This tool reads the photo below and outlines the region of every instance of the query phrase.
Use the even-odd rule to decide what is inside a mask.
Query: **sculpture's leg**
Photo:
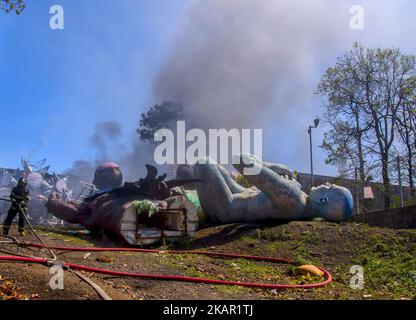
[[[217,165],[217,166],[227,185],[232,193],[235,194],[247,191],[247,188],[244,187],[237,183],[231,176],[227,170],[223,167],[219,165]]]
[[[233,221],[232,217],[233,215],[232,210],[233,194],[224,177],[219,165],[215,164],[195,164],[194,169],[194,178],[203,180],[202,184],[197,182],[196,187],[202,208],[204,212],[212,221],[225,223]]]

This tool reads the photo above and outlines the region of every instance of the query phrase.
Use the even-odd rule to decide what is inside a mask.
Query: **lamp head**
[[[318,126],[320,122],[320,120],[319,119],[315,119],[314,121],[315,127],[319,127]]]

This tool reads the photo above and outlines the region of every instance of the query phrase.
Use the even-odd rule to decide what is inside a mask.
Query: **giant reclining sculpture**
[[[253,155],[239,155],[239,164],[233,166],[256,188],[246,188],[237,183],[230,175],[226,169],[209,159],[205,159],[205,164],[198,163],[193,166],[193,177],[204,181],[201,183],[196,183],[196,188],[201,205],[205,215],[212,221],[217,223],[256,222],[271,220],[303,220],[318,217],[331,221],[339,222],[348,220],[352,214],[353,200],[351,192],[347,189],[336,185],[327,184],[312,189],[309,195],[303,192],[300,185],[296,180],[292,171],[285,166],[263,162]],[[245,168],[255,169],[260,174],[254,175],[244,175]]]

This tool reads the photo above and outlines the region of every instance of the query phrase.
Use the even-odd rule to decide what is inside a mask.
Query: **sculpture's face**
[[[339,222],[348,220],[352,214],[353,202],[353,198],[351,193],[348,189],[335,185],[327,184],[316,188],[312,188],[309,198],[312,211],[316,215],[330,221]]]

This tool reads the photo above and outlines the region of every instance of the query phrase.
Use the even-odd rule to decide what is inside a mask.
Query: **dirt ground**
[[[112,299],[134,300],[165,299],[211,299],[215,300],[238,299],[397,299],[405,300],[416,299],[416,230],[392,230],[376,228],[355,224],[335,224],[324,222],[293,222],[280,225],[234,225],[205,227],[198,232],[193,240],[183,240],[173,243],[155,246],[160,249],[201,250],[288,258],[301,264],[313,264],[327,268],[334,277],[333,283],[323,288],[307,290],[269,290],[205,284],[197,284],[168,281],[145,280],[84,273],[102,287]],[[215,259],[204,256],[107,252],[103,253],[63,252],[56,251],[59,260],[100,268],[139,273],[154,273],[168,275],[184,275],[218,279],[229,279],[239,281],[253,281],[265,283],[303,283],[320,281],[316,279],[302,278],[294,273],[294,267],[282,264],[262,263],[245,260]],[[52,290],[49,285],[51,276],[48,268],[43,265],[0,262],[0,299],[39,299],[44,300],[67,299],[101,299],[92,288],[72,273],[64,272],[64,290]],[[106,240],[95,240],[86,235],[73,236],[63,230],[42,228],[37,231],[47,243],[71,246],[92,246],[101,247],[118,246]],[[355,265],[363,266],[364,272],[364,289],[353,290],[350,286],[351,277],[350,268]],[[0,248],[17,253],[41,257],[48,257],[47,251],[0,244]],[[36,242],[34,236],[26,236],[24,240]]]

